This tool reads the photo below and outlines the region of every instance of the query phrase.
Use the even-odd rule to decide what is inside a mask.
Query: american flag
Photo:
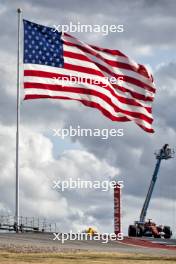
[[[146,67],[135,62],[118,50],[103,48],[87,44],[72,36],[66,33],[59,32],[53,28],[48,27],[24,20],[24,82],[25,100],[46,98],[70,100],[76,100],[87,106],[95,108],[99,110],[107,117],[113,121],[133,121],[139,126],[146,131],[152,133],[154,132],[152,125],[153,120],[152,113],[152,103],[154,99],[155,87],[151,73]]]

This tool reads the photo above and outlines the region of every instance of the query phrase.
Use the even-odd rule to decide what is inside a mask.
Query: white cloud
[[[96,24],[98,18],[102,24],[110,24],[123,23],[125,27],[125,32],[121,34],[111,34],[106,37],[100,35],[81,34],[81,38],[100,46],[119,49],[131,57],[137,58],[140,63],[143,59],[156,65],[162,63],[153,76],[157,82],[158,91],[154,105],[154,113],[156,134],[148,135],[132,124],[112,123],[94,109],[87,108],[76,102],[41,100],[26,102],[22,102],[21,111],[21,164],[20,175],[22,210],[23,214],[45,216],[59,221],[61,229],[76,228],[82,228],[88,225],[95,225],[98,229],[111,231],[113,224],[113,193],[85,192],[68,192],[61,194],[53,191],[51,187],[51,179],[60,176],[63,180],[67,177],[75,177],[97,179],[117,175],[123,176],[125,183],[124,196],[126,200],[124,209],[128,214],[130,222],[137,217],[144,198],[146,189],[152,173],[155,162],[153,152],[167,142],[174,146],[176,134],[175,129],[175,68],[174,57],[176,53],[171,48],[175,47],[174,23],[175,19],[175,1],[165,3],[146,1],[123,1],[123,3],[116,1],[105,2],[100,6],[98,1],[94,1],[91,6],[88,2],[75,1],[74,5],[69,1],[65,1],[61,4],[57,1],[28,1],[23,0],[20,5],[24,10],[24,17],[42,24],[63,24],[69,22],[70,20]],[[14,213],[15,155],[15,137],[16,93],[16,53],[17,27],[16,10],[20,1],[5,1],[1,8],[1,21],[0,25],[1,39],[1,52],[0,73],[1,79],[0,118],[1,122],[0,131],[0,166],[1,170],[0,183],[1,212],[9,212]],[[53,153],[53,146],[49,138],[45,136],[51,128],[58,128],[70,125],[94,128],[124,128],[125,136],[119,139],[115,138],[108,141],[103,141],[96,138],[81,138],[74,139],[81,144],[82,150],[67,150],[56,159]],[[153,201],[162,196],[165,204],[165,212],[168,206],[173,202],[168,198],[169,190],[175,188],[175,164],[173,160],[163,164]],[[155,203],[152,214],[156,220],[160,210],[159,204]],[[161,222],[171,222],[169,214],[161,214]],[[126,229],[128,219],[124,217],[123,221]],[[172,63],[167,64],[165,58]],[[162,189],[162,193],[159,193],[158,189]]]
[[[78,228],[80,229],[93,222],[94,219],[89,212],[89,207],[85,207],[85,205],[92,196],[98,196],[96,190],[82,191],[75,190],[71,193],[64,193],[53,190],[53,179],[65,180],[70,178],[75,179],[79,178],[81,179],[98,180],[109,179],[119,173],[118,169],[109,165],[105,160],[101,161],[92,154],[86,151],[76,150],[69,150],[60,155],[58,159],[53,158],[53,147],[50,140],[38,132],[33,132],[22,127],[20,137],[20,168],[19,172],[20,180],[20,211],[23,216],[34,216],[43,218],[46,217],[59,223],[63,229],[67,229],[69,226],[72,229]],[[4,213],[5,207],[13,216],[14,212],[15,182],[15,128],[13,127],[4,126],[1,124],[0,129],[1,133],[0,162],[1,177],[0,186],[1,190],[0,197],[1,198],[0,211]],[[71,221],[73,216],[76,221]],[[92,197],[90,200],[90,205],[92,202]],[[107,193],[107,199],[109,196]]]

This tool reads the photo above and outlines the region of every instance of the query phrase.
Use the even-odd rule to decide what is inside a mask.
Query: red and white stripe
[[[146,131],[151,133],[154,132],[152,128],[153,117],[152,116],[152,103],[154,99],[155,90],[155,86],[151,75],[145,67],[136,63],[117,50],[103,49],[95,46],[89,45],[67,34],[62,34],[64,54],[64,67],[60,68],[35,64],[24,64],[24,78],[25,100],[30,99],[50,98],[57,99],[77,100],[87,106],[97,108],[107,117],[113,121],[130,121],[132,120]],[[123,77],[123,81],[116,84],[111,83],[107,81],[108,76],[117,78]],[[79,82],[72,82],[73,75]]]

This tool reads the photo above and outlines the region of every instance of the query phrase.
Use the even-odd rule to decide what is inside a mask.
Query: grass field
[[[176,264],[176,257],[168,257],[164,256],[162,257],[142,255],[140,254],[132,254],[110,253],[95,253],[85,251],[87,252],[64,253],[26,253],[18,253],[0,252],[0,264],[21,264],[25,263],[38,264],[67,264],[89,264],[93,263],[100,264],[168,264]]]

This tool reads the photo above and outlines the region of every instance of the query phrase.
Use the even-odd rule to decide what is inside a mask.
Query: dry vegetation
[[[158,256],[150,256],[139,254],[132,254],[110,253],[99,253],[89,252],[85,251],[87,252],[63,253],[20,253],[0,252],[0,264],[21,264],[25,263],[38,264],[46,264],[44,263],[51,264],[89,264],[93,263],[100,264],[168,264],[176,264],[176,257]]]

